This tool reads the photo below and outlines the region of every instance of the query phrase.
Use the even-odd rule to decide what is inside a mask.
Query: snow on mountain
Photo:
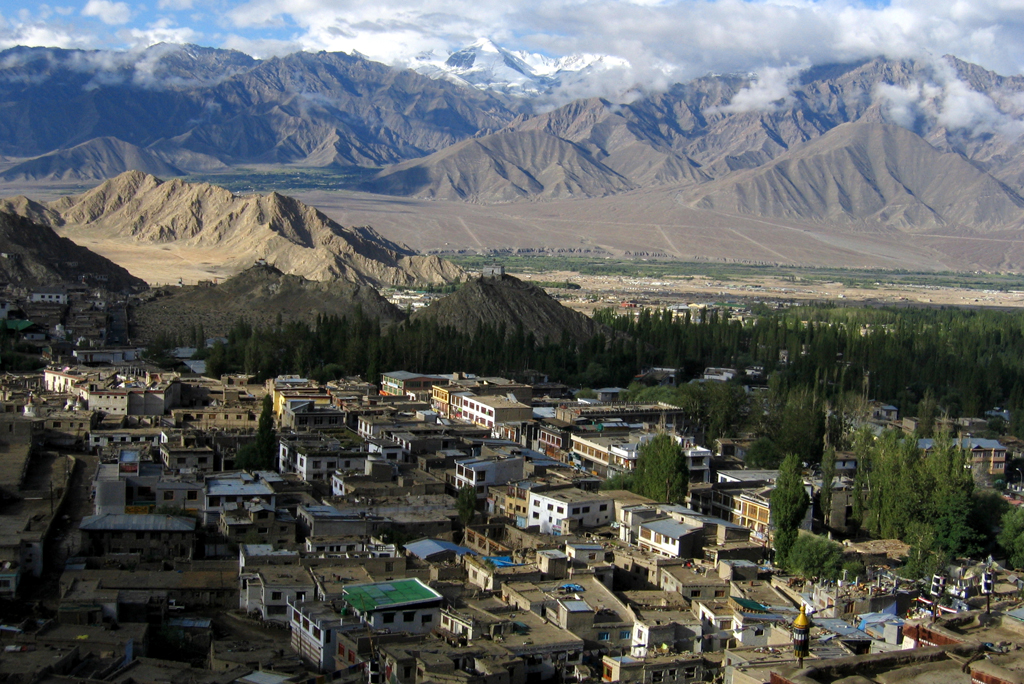
[[[577,82],[589,74],[612,68],[628,67],[629,63],[624,59],[612,56],[586,53],[553,58],[534,53],[507,50],[484,38],[468,46],[445,55],[435,51],[422,53],[415,58],[412,66],[417,72],[435,79],[442,78],[475,88],[528,96],[549,93],[567,82]]]

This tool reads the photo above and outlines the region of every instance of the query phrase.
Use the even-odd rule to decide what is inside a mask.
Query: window
[[[163,494],[163,500],[166,501],[172,501],[174,498],[174,492],[172,491],[164,491]]]
[[[532,518],[535,519],[539,519],[539,512],[534,511],[532,514]]]
[[[723,589],[716,589],[714,594],[715,598],[724,598],[727,592]]]
[[[600,641],[608,641],[610,638],[610,633],[608,632],[599,632],[596,638]]]
[[[702,592],[698,589],[693,589],[691,590],[690,591],[690,597],[700,597]]]
[[[423,614],[421,617],[421,624],[428,624],[432,622],[433,620],[433,615],[428,613],[429,614]]]
[[[607,511],[608,506],[606,505],[608,504],[601,504],[599,507],[599,511]]]
[[[198,491],[194,490],[193,490],[186,492],[186,499],[189,500],[197,500],[198,498]]]
[[[547,506],[547,510],[549,511],[553,511],[554,509],[554,508],[553,504],[548,504]]]
[[[395,618],[395,614],[390,612],[386,613],[383,613],[382,620],[383,624],[389,624],[394,623]]]
[[[589,506],[587,507],[583,507],[582,509],[582,513],[585,514],[590,512],[590,508]]]
[[[557,513],[562,514],[564,514],[564,507],[561,507],[561,506],[557,508]]]
[[[296,593],[296,600],[299,601],[303,601],[305,597],[305,593],[304,591],[300,591]]]
[[[414,621],[415,617],[415,611],[407,611],[403,613],[403,622],[410,622]]]
[[[279,592],[272,592],[271,596],[271,600],[281,600],[282,596],[282,592],[277,591]]]
[[[631,637],[631,630],[621,630],[620,633],[619,638],[622,639],[630,639]]]

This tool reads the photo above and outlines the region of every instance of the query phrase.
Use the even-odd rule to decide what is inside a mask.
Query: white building
[[[526,526],[540,525],[541,534],[568,534],[572,529],[594,527],[609,524],[613,521],[615,512],[612,499],[597,492],[588,492],[573,488],[544,492],[530,491]]]
[[[699,548],[704,528],[685,524],[671,518],[656,519],[639,523],[638,545],[641,550],[654,553],[669,558],[687,558],[694,557],[692,553],[695,547]]]
[[[705,448],[699,447],[694,447],[685,450],[690,478],[690,483],[706,483],[710,482],[710,469],[711,451]]]
[[[477,499],[483,499],[487,497],[487,490],[489,486],[502,485],[523,479],[525,470],[525,458],[520,454],[514,453],[510,455],[495,455],[457,461],[455,471],[451,483],[457,491],[467,487],[475,488]]]
[[[461,400],[461,419],[483,427],[492,428],[498,424],[530,421],[533,416],[532,408],[517,401],[498,396],[463,396]]]
[[[289,604],[315,595],[315,583],[306,567],[299,565],[264,565],[253,571],[242,570],[239,574],[239,608],[249,614],[257,615],[262,620],[280,623],[284,625],[288,624]]]
[[[440,624],[440,614],[443,598],[439,593],[419,580],[414,578],[384,582],[348,585],[344,588],[342,600],[365,622],[373,629],[387,629],[418,634],[428,633]]]
[[[298,601],[291,604],[291,645],[293,650],[309,664],[321,672],[330,672],[334,670],[334,658],[337,651],[337,636],[345,621],[328,603]],[[357,624],[353,623],[349,628],[357,628]]]

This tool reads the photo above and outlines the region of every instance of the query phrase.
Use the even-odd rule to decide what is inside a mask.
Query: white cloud
[[[193,0],[159,0],[158,7],[161,10],[169,10],[178,11],[192,9],[193,7]]]
[[[743,113],[753,111],[774,111],[785,105],[792,103],[792,94],[795,82],[802,70],[806,69],[807,65],[801,66],[787,66],[782,68],[766,67],[759,70],[755,79],[750,85],[738,91],[727,105],[708,108],[707,113]]]
[[[84,16],[90,16],[98,18],[104,23],[110,25],[119,25],[127,23],[131,18],[131,11],[127,4],[120,2],[113,2],[110,0],[89,0],[80,13]]]
[[[876,87],[873,96],[878,101],[889,120],[904,127],[923,133],[932,128],[939,127],[973,136],[994,134],[1014,140],[1024,135],[1024,123],[1020,120],[1024,111],[1024,93],[1016,92],[981,93],[971,88],[970,84],[960,79],[951,64],[944,59],[932,60],[929,69],[920,74],[916,80],[903,87],[885,84]]]
[[[133,46],[140,47],[146,47],[160,43],[183,44],[195,42],[199,36],[192,28],[175,26],[169,19],[162,19],[143,29],[133,28],[128,30],[129,39]]]
[[[96,38],[90,34],[76,33],[54,24],[28,23],[0,21],[0,49],[5,49],[16,46],[74,48],[81,48],[86,47],[94,43]]]

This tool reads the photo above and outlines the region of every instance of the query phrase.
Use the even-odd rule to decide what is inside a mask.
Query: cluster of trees
[[[1007,508],[1005,501],[993,491],[976,491],[970,464],[971,455],[946,434],[937,434],[930,449],[922,450],[918,445],[918,438],[889,430],[876,439],[865,431],[855,436],[854,445],[858,466],[854,484],[853,512],[856,524],[878,538],[897,538],[911,545],[911,551],[905,571],[909,576],[918,577],[934,572],[956,557],[978,557],[995,549],[1000,520]]]
[[[635,469],[631,473],[616,475],[605,480],[602,484],[602,489],[625,489],[637,494],[659,501],[681,504],[685,503],[689,480],[689,472],[685,454],[679,442],[669,434],[659,434],[640,445]]]
[[[981,415],[985,409],[998,405],[1019,412],[1024,408],[1024,313],[946,309],[878,309],[814,305],[773,311],[761,306],[753,321],[740,322],[715,309],[698,316],[671,316],[669,312],[642,311],[637,317],[605,309],[594,317],[614,329],[629,334],[640,342],[638,366],[669,366],[683,369],[685,375],[696,376],[705,366],[763,366],[767,374],[781,369],[779,395],[787,399],[790,391],[808,391],[823,404],[841,403],[850,392],[893,404],[905,415],[948,413],[951,417]],[[1024,415],[1016,419],[1013,429],[1024,428]]]
[[[980,415],[985,409],[1000,406],[1014,410],[1013,432],[1024,435],[1024,313],[987,311],[845,308],[808,306],[776,311],[760,306],[754,319],[741,322],[716,309],[697,316],[644,309],[635,316],[602,309],[594,317],[614,331],[578,345],[567,337],[541,339],[523,330],[481,325],[468,334],[429,320],[409,321],[383,329],[376,319],[359,311],[346,318],[322,316],[311,323],[291,322],[257,327],[241,319],[230,329],[227,342],[201,351],[211,375],[240,370],[265,378],[284,372],[296,372],[323,380],[357,374],[371,378],[392,367],[433,373],[468,367],[480,373],[519,376],[528,371],[578,386],[627,386],[642,369],[661,365],[680,369],[682,378],[697,377],[707,366],[745,367],[758,364],[774,379],[768,398],[756,403],[743,395],[738,382],[725,384],[726,390],[653,389],[644,394],[638,387],[631,398],[668,401],[691,407],[694,418],[712,439],[751,426],[766,440],[755,448],[755,458],[777,465],[785,454],[797,451],[805,461],[818,462],[825,434],[843,430],[842,425],[826,425],[828,416],[843,416],[862,407],[868,397],[896,405],[903,415],[920,415],[925,437],[940,415]],[[198,326],[175,339],[157,340],[153,349],[200,342],[206,334]]]
[[[576,344],[567,334],[556,340],[536,338],[519,327],[479,325],[472,333],[462,332],[432,320],[412,320],[383,329],[376,319],[357,311],[350,317],[320,316],[312,323],[293,321],[258,327],[241,318],[229,330],[226,344],[219,342],[199,354],[207,361],[207,373],[214,376],[229,372],[247,372],[264,379],[283,373],[298,373],[323,381],[354,374],[376,379],[382,371],[402,368],[427,373],[447,372],[461,367],[482,374],[520,376],[528,371],[580,386],[601,386],[627,383],[635,374],[636,342],[622,337],[607,337],[600,334],[582,344]],[[174,346],[173,340],[162,339],[151,345],[151,350]]]

